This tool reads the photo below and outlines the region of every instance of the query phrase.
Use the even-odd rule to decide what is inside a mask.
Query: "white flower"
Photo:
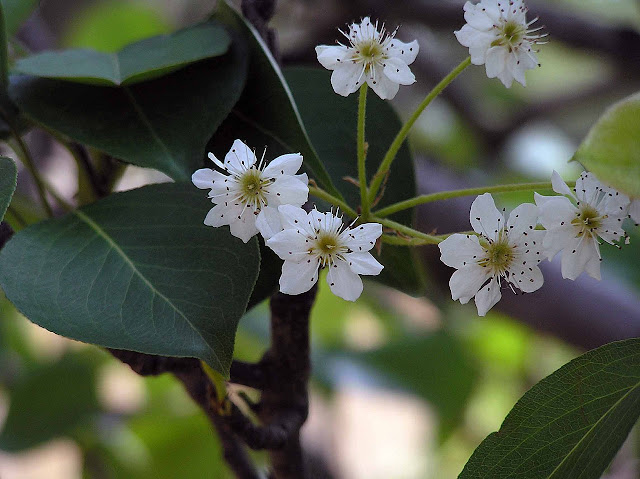
[[[477,197],[472,204],[470,214],[472,227],[479,236],[468,234],[453,234],[439,244],[441,259],[445,264],[456,269],[449,282],[453,299],[465,304],[474,296],[479,316],[483,316],[501,299],[501,284],[502,280],[526,293],[533,292],[543,285],[543,277],[538,265],[543,257],[541,251],[545,231],[535,229],[538,217],[538,209],[534,204],[526,203],[520,205],[512,211],[506,224],[503,215],[497,210],[493,198],[488,192]]]
[[[514,79],[526,87],[525,71],[540,66],[533,46],[547,35],[536,33],[543,27],[531,29],[529,28],[538,18],[530,22],[525,21],[527,9],[523,0],[482,0],[477,5],[467,1],[464,6],[466,24],[460,30],[455,32],[458,41],[464,46],[468,47],[471,57],[471,62],[475,65],[485,64],[487,76],[491,78],[498,77],[507,88],[511,86]]]
[[[590,173],[583,173],[577,181],[573,193],[559,175],[554,171],[552,177],[553,190],[564,196],[545,197],[536,193],[535,200],[540,209],[540,222],[548,232],[544,240],[545,254],[550,260],[562,250],[561,268],[563,277],[574,280],[584,271],[594,278],[600,279],[600,262],[601,260],[598,237],[611,244],[624,238],[625,234],[621,224],[626,217],[629,203],[628,197],[602,184]]]
[[[221,169],[227,171],[229,175],[210,169],[199,169],[192,176],[193,185],[201,189],[210,189],[209,197],[215,205],[206,216],[204,224],[215,227],[229,225],[231,234],[239,238],[245,243],[258,232],[256,222],[268,209],[274,209],[283,204],[291,204],[299,207],[306,202],[308,197],[308,179],[306,174],[296,174],[302,165],[303,157],[298,153],[279,156],[265,166],[263,160],[258,165],[255,154],[241,140],[235,140],[223,163],[210,152],[208,157]]]
[[[298,207],[285,205],[278,207],[282,229],[265,242],[284,262],[280,279],[280,291],[287,294],[296,295],[308,291],[317,281],[320,267],[327,267],[327,281],[333,294],[349,301],[355,301],[362,293],[363,285],[359,275],[378,275],[384,267],[367,251],[373,248],[377,239],[382,233],[382,225],[375,223],[368,223],[352,227],[344,227],[342,218],[331,213],[321,213],[314,209],[309,213]]]
[[[640,198],[637,198],[632,200],[630,205],[629,208],[629,215],[632,220],[636,223],[636,227],[640,222]]]
[[[394,38],[396,32],[387,34],[383,26],[379,32],[377,21],[374,26],[367,16],[360,24],[352,23],[349,28],[349,33],[341,32],[349,41],[349,46],[339,44],[335,46],[321,45],[315,47],[318,60],[326,69],[333,70],[331,81],[334,91],[342,96],[346,96],[358,90],[364,81],[383,99],[391,99],[395,97],[400,85],[409,85],[415,82],[415,78],[408,66],[415,60],[419,49],[418,42],[404,43]]]

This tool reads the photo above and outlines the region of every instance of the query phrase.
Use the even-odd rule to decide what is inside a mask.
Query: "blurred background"
[[[583,351],[617,339],[640,336],[640,235],[631,228],[632,245],[621,250],[603,247],[603,280],[560,281],[558,264],[545,264],[546,285],[538,292],[523,297],[504,292],[502,303],[484,318],[478,318],[474,306],[451,302],[446,283],[452,270],[438,264],[436,247],[422,251],[429,288],[423,297],[414,298],[369,282],[356,305],[332,296],[323,280],[312,318],[314,378],[311,388],[311,415],[302,435],[316,477],[384,479],[455,478],[481,439],[499,427],[506,414],[528,388]],[[0,479],[231,478],[223,463],[219,445],[205,418],[171,376],[143,379],[98,348],[60,338],[28,322],[4,298],[0,298],[0,444]],[[636,0],[559,0],[529,2],[531,19],[538,15],[551,39],[540,51],[541,68],[527,72],[528,86],[505,89],[498,80],[487,80],[483,67],[471,67],[424,113],[411,137],[420,192],[504,182],[548,181],[554,168],[568,179],[575,179],[582,167],[568,162],[586,132],[608,105],[640,89],[640,2]],[[283,65],[315,65],[314,45],[334,43],[340,36],[336,29],[367,15],[385,22],[388,30],[401,26],[398,36],[403,42],[418,38],[421,52],[412,68],[418,80],[414,86],[402,88],[393,103],[401,116],[407,116],[428,90],[467,55],[452,33],[463,25],[462,1],[420,0],[389,2],[381,0],[279,0],[272,26],[276,31]],[[216,3],[209,0],[42,0],[18,33],[15,52],[77,47],[114,51],[135,40],[162,33],[205,19]],[[26,136],[46,176],[63,197],[74,199],[77,174],[71,157],[39,131]],[[468,209],[473,197],[425,207],[417,212],[417,226],[424,231],[450,232],[468,229]],[[236,343],[237,359],[258,361],[268,344],[268,310],[261,304],[242,319]],[[608,479],[639,478],[637,434],[635,430],[608,472]],[[28,174],[20,171],[12,221],[30,223],[40,215],[31,205],[32,187]],[[117,187],[122,190],[168,179],[160,173],[129,166]],[[508,208],[532,199],[532,193],[497,195],[497,203]]]

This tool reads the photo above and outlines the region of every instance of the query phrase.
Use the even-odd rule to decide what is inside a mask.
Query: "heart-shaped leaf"
[[[17,177],[17,168],[15,163],[12,159],[5,157],[0,157],[0,222],[4,217],[4,215],[10,203],[16,187]]]
[[[192,184],[154,185],[113,195],[61,218],[38,223],[19,232],[0,252],[0,283],[7,296],[22,313],[35,323],[63,336],[108,347],[162,355],[199,358],[227,377],[233,352],[235,332],[256,280],[259,266],[259,250],[255,239],[246,244],[229,234],[228,229],[207,227],[202,223],[210,202]]]
[[[207,141],[232,108],[241,94],[246,76],[247,62],[245,47],[241,38],[235,38],[229,52],[222,56],[196,63],[164,77],[130,86],[104,87],[33,77],[11,76],[10,95],[23,111],[34,120],[81,143],[92,146],[126,162],[157,169],[177,180],[186,180],[201,165]]]
[[[15,63],[14,70],[19,73],[46,78],[61,79],[83,83],[114,86],[129,85],[161,76],[195,62],[222,55],[228,51],[231,41],[230,37],[222,26],[216,23],[205,23],[184,29],[168,35],[161,35],[145,39],[128,45],[115,54],[86,49],[75,49],[60,51],[49,51],[36,54],[19,60]]]
[[[226,153],[234,138],[242,138],[249,141],[252,134],[267,136],[270,144],[276,147],[272,150],[279,154],[299,152],[304,156],[303,167],[321,186],[339,196],[340,194],[334,187],[331,179],[310,141],[293,96],[279,67],[267,47],[253,27],[225,0],[220,0],[215,18],[240,34],[248,41],[251,58],[246,88],[240,100],[230,114],[228,123],[224,128],[228,135],[222,135],[213,141],[213,146]],[[249,142],[255,148],[265,144]],[[227,140],[232,137],[231,142]]]
[[[622,192],[635,197],[640,197],[640,92],[612,105],[592,128],[572,159],[578,161],[595,174],[598,179]]]
[[[631,339],[606,345],[585,354],[567,364],[537,384],[521,398],[506,418],[499,431],[488,436],[476,450],[458,478],[463,479],[599,479],[636,422],[640,413],[640,339]]]

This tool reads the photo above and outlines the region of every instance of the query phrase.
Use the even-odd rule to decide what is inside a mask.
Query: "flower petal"
[[[360,275],[378,275],[382,271],[383,267],[370,253],[366,252],[367,253],[348,253],[344,255],[346,261],[353,272]]]
[[[241,209],[236,207],[232,208],[227,207],[222,204],[216,205],[209,211],[204,220],[204,224],[208,226],[217,227],[227,225],[240,213]]]
[[[405,62],[399,59],[390,58],[385,61],[385,65],[383,71],[384,75],[393,82],[403,85],[409,85],[415,82],[415,77]]]
[[[530,293],[540,288],[544,284],[544,279],[540,268],[532,262],[527,262],[527,265],[519,267],[521,268],[510,269],[510,276],[509,281],[515,286],[525,293]]]
[[[488,311],[501,299],[501,293],[499,285],[496,278],[493,278],[490,282],[481,289],[475,296],[475,301],[479,316],[485,316]]]
[[[484,249],[480,246],[478,237],[474,235],[454,234],[447,238],[438,245],[441,253],[441,261],[447,265],[458,269],[469,264],[475,263],[480,259],[484,257],[485,253]]]
[[[263,177],[270,178],[276,178],[282,175],[295,175],[302,165],[303,159],[302,155],[299,153],[292,153],[279,156],[270,162],[263,171]]]
[[[572,220],[576,217],[577,209],[568,198],[561,196],[545,196],[535,193],[534,196],[536,204],[539,209],[539,221],[547,230],[560,227],[570,226]]]
[[[294,176],[287,175],[283,175],[278,177],[274,183],[269,186],[266,195],[268,204],[275,207],[284,204],[290,204],[296,206],[300,206],[307,202],[309,189],[307,185]]]
[[[377,239],[382,235],[382,226],[378,223],[366,223],[347,230],[343,231],[340,236],[346,246],[355,252],[366,252],[373,248]]]
[[[392,58],[399,59],[407,65],[409,65],[414,62],[417,55],[419,51],[419,46],[417,40],[407,43],[402,42],[394,38],[390,43],[388,49],[389,54]]]
[[[192,182],[197,188],[202,189],[208,189],[213,188],[213,184],[215,177],[214,175],[215,171],[211,169],[205,168],[196,170],[192,175]]]
[[[554,170],[551,177],[552,186],[554,191],[562,195],[566,195],[575,198],[575,196],[571,190],[560,176],[557,171]]]
[[[546,232],[543,243],[544,251],[544,255],[550,260],[559,252],[567,248],[573,249],[577,241],[575,229],[571,226],[565,226],[563,227],[548,229]]]
[[[342,66],[348,59],[350,55],[347,47],[342,45],[336,45],[332,46],[324,45],[320,45],[315,47],[317,58],[321,65],[327,69],[334,70]]]
[[[256,227],[265,240],[266,241],[283,230],[280,213],[279,213],[278,209],[272,207],[266,206],[260,212],[256,218]]]
[[[473,228],[476,233],[481,234],[492,240],[496,239],[499,231],[505,227],[504,217],[498,210],[490,193],[486,193],[477,197],[471,205],[470,216],[470,221]]]
[[[334,91],[340,95],[345,97],[354,92],[357,91],[361,84],[361,78],[363,78],[363,67],[361,64],[350,61],[344,63],[334,70],[331,76],[331,83]]]
[[[490,78],[494,78],[506,70],[506,66],[507,60],[509,53],[504,47],[500,46],[495,46],[490,48],[487,52],[485,65],[486,69],[487,76]]]
[[[496,35],[489,32],[476,30],[468,25],[464,25],[459,31],[454,32],[459,42],[464,46],[468,47],[471,58],[471,62],[475,65],[481,65],[485,63],[487,51],[491,48],[491,43],[496,39]]]
[[[241,239],[245,244],[255,235],[259,232],[256,226],[256,216],[252,209],[246,207],[238,219],[237,215],[235,220],[229,223],[231,234]]]
[[[327,277],[327,282],[329,285],[332,292],[337,296],[348,301],[355,301],[361,294],[363,290],[363,284],[361,279],[357,274],[352,271],[347,263],[343,261],[337,261],[328,268]]]
[[[386,76],[382,67],[380,66],[374,67],[375,73],[375,80],[371,77],[367,78],[367,83],[376,94],[383,100],[390,100],[394,98],[399,90],[399,84]]]
[[[449,283],[453,301],[459,299],[462,304],[466,304],[478,291],[490,276],[489,269],[475,264],[471,264],[455,271],[451,277]]]
[[[523,203],[514,209],[509,216],[507,223],[507,227],[510,243],[517,242],[524,232],[529,232],[535,229],[538,222],[539,209],[536,205],[529,203]]]
[[[252,166],[257,161],[254,152],[245,144],[240,140],[236,139],[231,148],[225,157],[224,164],[229,171],[233,173],[239,174]]]
[[[317,259],[308,258],[310,260],[298,263],[291,261],[284,261],[282,268],[282,273],[279,282],[281,292],[286,294],[295,295],[303,293],[309,290],[317,282],[319,266]]]
[[[574,280],[586,269],[588,263],[595,260],[599,262],[600,257],[598,245],[594,239],[589,237],[581,237],[581,239],[577,240],[572,247],[570,246],[564,249],[562,254],[561,269],[563,278]],[[597,269],[597,277],[595,276],[596,268],[590,266],[590,274],[597,279],[600,279],[599,274],[599,266]]]
[[[289,229],[298,230],[302,233],[311,234],[314,232],[310,227],[310,218],[308,213],[303,209],[297,206],[291,205],[282,205],[277,208],[280,215],[283,229]]]
[[[465,3],[465,9],[464,18],[468,25],[478,30],[490,30],[494,24],[494,20],[487,15],[481,8],[480,4],[471,6],[475,8],[468,7]]]
[[[306,261],[313,256],[308,253],[308,246],[306,240],[306,236],[292,229],[285,229],[267,240],[266,245],[270,248],[282,259],[286,261],[292,261],[297,262]]]
[[[630,207],[629,208],[629,215],[633,220],[634,222],[639,223],[640,223],[640,199],[634,199],[631,203]]]

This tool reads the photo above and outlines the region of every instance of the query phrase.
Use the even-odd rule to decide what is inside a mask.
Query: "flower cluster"
[[[447,265],[457,269],[450,279],[451,298],[465,304],[474,296],[479,315],[484,316],[490,308],[499,301],[503,284],[528,294],[543,286],[543,277],[538,265],[542,259],[552,260],[557,254],[561,254],[561,271],[564,278],[574,280],[583,272],[600,280],[600,240],[613,244],[627,239],[622,226],[624,219],[638,212],[627,196],[602,184],[590,173],[582,173],[572,191],[554,170],[552,177],[553,190],[563,196],[543,196],[535,193],[535,204],[525,203],[514,209],[506,222],[503,215],[498,211],[490,194],[486,193],[476,198],[471,207],[470,220],[476,235],[464,234],[453,234],[439,244],[441,259]]]
[[[258,163],[255,153],[240,140],[235,140],[223,163],[210,153],[209,157],[218,168],[226,173],[206,168],[197,170],[192,176],[192,181],[197,188],[210,190],[209,197],[215,205],[205,217],[204,224],[215,227],[229,225],[230,233],[246,243],[260,231],[268,245],[284,260],[280,282],[280,291],[289,294],[299,294],[309,290],[317,281],[320,268],[328,268],[327,281],[332,291],[337,295],[349,301],[355,301],[361,294],[363,286],[358,275],[378,275],[383,268],[369,252],[382,232],[380,224],[364,224],[353,227],[343,227],[342,217],[332,213],[321,213],[316,210],[306,213],[301,207],[308,199],[308,179],[306,174],[297,174],[304,159],[299,153],[283,155],[266,164],[263,157]]]

